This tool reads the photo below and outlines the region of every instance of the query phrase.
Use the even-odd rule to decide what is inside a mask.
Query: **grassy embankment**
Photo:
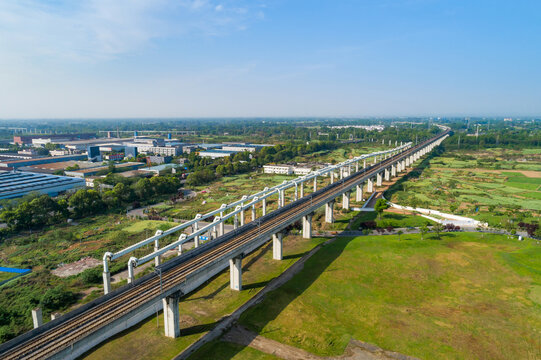
[[[354,238],[339,238],[333,243],[326,246],[307,261],[303,270],[284,286],[268,295],[264,301],[248,311],[241,317],[241,324],[266,337],[324,356],[340,356],[351,338],[376,344],[382,348],[425,359],[532,359],[541,357],[541,342],[539,336],[541,325],[541,248],[530,240],[519,242],[505,236],[474,233],[447,233],[438,241],[433,234],[430,239],[422,241],[418,234],[402,235],[400,242],[396,236],[374,236]],[[217,340],[197,353],[193,358],[236,359],[256,359],[265,358],[262,354]]]
[[[309,240],[298,237],[288,236],[284,241],[284,261],[278,261],[272,260],[272,247],[270,243],[243,260],[243,288],[242,292],[232,291],[229,287],[229,275],[228,271],[221,273],[199,289],[182,300],[180,304],[182,337],[175,339],[166,338],[164,334],[162,313],[141,323],[134,328],[124,332],[95,349],[82,358],[89,359],[123,359],[127,358],[138,359],[170,359],[180,352],[211,329],[221,317],[231,313],[262,289],[269,281],[280,274],[305,253],[324,240],[316,238]]]

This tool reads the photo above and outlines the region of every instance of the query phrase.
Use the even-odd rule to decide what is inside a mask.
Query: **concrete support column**
[[[300,187],[300,198],[303,198],[304,196],[304,182],[301,182]]]
[[[339,174],[340,172],[340,179],[343,179],[344,177],[344,171],[343,167],[338,168],[340,169]]]
[[[313,192],[316,192],[317,190],[317,176],[315,176],[313,182]]]
[[[103,277],[104,290],[104,294],[108,294],[111,290],[111,281],[110,272],[108,271],[104,271],[102,275]]]
[[[389,168],[385,168],[384,173],[384,177],[385,181],[389,181],[390,179],[390,172]]]
[[[331,171],[330,176],[330,182],[331,184],[334,183],[334,171],[335,170]]]
[[[242,259],[241,257],[237,257],[229,260],[230,264],[230,285],[231,289],[239,291],[241,291],[242,287]]]
[[[334,205],[335,201],[333,200],[325,204],[325,222],[329,223],[333,223],[334,221],[333,213]]]
[[[238,227],[238,214],[235,214],[234,217],[234,229],[237,229]]]
[[[376,178],[376,185],[377,187],[381,187],[382,183],[382,173],[377,173]]]
[[[295,188],[294,199],[295,201],[298,200],[298,185],[295,181]]]
[[[223,219],[223,212],[220,213],[220,218],[221,220],[219,226],[219,236],[221,236],[225,234],[225,221]]]
[[[396,177],[397,171],[396,164],[392,164],[391,167],[391,175],[392,177]]]
[[[284,190],[278,190],[278,207],[280,208],[284,206]]]
[[[377,162],[377,156],[378,155],[374,156],[374,164],[378,163]]]
[[[373,179],[369,178],[367,181],[367,191],[368,193],[372,193],[374,191],[373,186]]]
[[[350,192],[352,191],[347,191],[343,193],[342,198],[342,208],[346,210],[349,210],[350,208]]]
[[[243,226],[245,223],[245,213],[244,204],[242,203],[239,205],[241,206],[240,217],[240,226]]]
[[[366,168],[366,159],[363,159],[363,169]]]
[[[265,216],[266,214],[266,199],[265,197],[262,201],[262,215]]]
[[[194,239],[194,246],[197,247],[199,246],[199,236],[195,236]],[[192,232],[194,232],[198,231],[198,222],[193,223]]]
[[[154,258],[155,266],[159,266],[161,263],[161,255],[160,257],[159,255]],[[154,242],[154,250],[155,252],[159,250],[159,241],[157,238]]]
[[[277,233],[272,235],[273,249],[273,259],[276,260],[282,260],[283,258],[283,234],[280,232]]]
[[[358,172],[359,170],[359,165],[358,160],[355,164],[355,172]]]
[[[402,166],[401,164],[402,171],[405,171],[406,167],[406,161],[404,160],[402,160]]]
[[[252,221],[255,221],[256,219],[256,213],[255,202],[252,206]]]
[[[302,218],[303,228],[303,238],[307,239],[311,239],[312,237],[312,218],[313,214],[308,214]]]
[[[358,202],[362,201],[363,197],[363,183],[356,185],[356,201]]]
[[[410,156],[406,157],[405,162],[405,166],[408,167],[410,166],[410,157],[408,157]]]
[[[36,328],[40,327],[41,326],[43,322],[42,309],[40,308],[34,308],[36,309],[32,309],[31,314],[32,312],[33,327]]]
[[[176,338],[180,337],[180,315],[179,306],[180,292],[162,299],[163,306],[165,337]]]

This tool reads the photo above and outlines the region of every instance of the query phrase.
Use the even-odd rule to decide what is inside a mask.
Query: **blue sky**
[[[541,1],[463,1],[415,0],[253,1],[169,0],[1,0],[0,8],[0,118],[25,118],[279,116],[492,116],[541,116]]]

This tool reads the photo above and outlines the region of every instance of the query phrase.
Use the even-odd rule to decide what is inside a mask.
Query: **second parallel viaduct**
[[[271,239],[273,243],[273,259],[282,260],[282,230],[301,219],[303,224],[303,237],[311,238],[312,213],[320,207],[325,206],[325,222],[332,222],[336,198],[342,198],[342,206],[348,208],[351,191],[357,191],[357,199],[362,198],[363,185],[367,184],[367,190],[372,191],[374,186],[380,186],[382,181],[396,175],[442,142],[449,134],[450,129],[445,129],[442,133],[417,145],[376,163],[300,198],[242,226],[156,267],[156,271],[130,283],[14,339],[0,345],[0,359],[73,359],[114,335],[136,324],[160,310],[164,310],[165,335],[171,337],[181,337],[180,326],[179,299],[228,267],[230,268],[230,285],[233,290],[242,290],[242,258]]]

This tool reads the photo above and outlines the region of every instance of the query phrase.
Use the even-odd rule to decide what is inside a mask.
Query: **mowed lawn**
[[[431,234],[428,240],[421,241],[418,234],[402,235],[400,242],[396,236],[370,236],[354,238],[337,238],[335,242],[325,246],[306,262],[303,270],[284,286],[268,295],[265,300],[244,314],[240,320],[243,325],[263,336],[324,356],[341,355],[350,339],[355,339],[376,344],[382,348],[425,359],[541,359],[541,247],[531,240],[521,242],[499,235],[472,233],[447,233],[438,241]],[[233,347],[227,346],[230,358],[235,351]]]

